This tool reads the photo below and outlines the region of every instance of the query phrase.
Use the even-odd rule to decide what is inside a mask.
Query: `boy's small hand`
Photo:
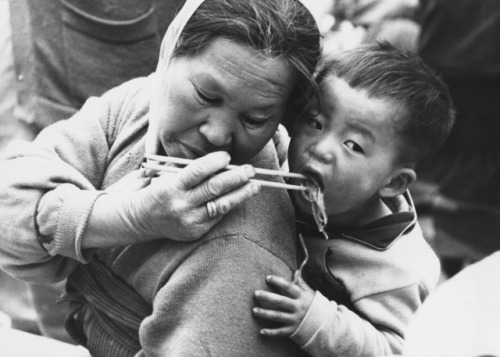
[[[262,329],[260,334],[271,336],[290,336],[295,332],[305,316],[314,297],[315,293],[302,279],[298,271],[296,274],[296,283],[288,281],[283,278],[275,276],[270,276],[266,277],[266,282],[276,293],[259,290],[255,292],[255,297],[260,303],[268,308],[255,307],[253,310],[254,316],[264,319],[283,324],[283,326],[273,329]]]

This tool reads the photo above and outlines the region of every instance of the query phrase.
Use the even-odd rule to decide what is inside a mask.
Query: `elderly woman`
[[[319,35],[315,21],[302,0],[188,0],[168,30],[163,42],[157,71],[147,78],[135,79],[87,102],[75,116],[45,129],[34,142],[18,149],[2,162],[0,185],[1,235],[0,260],[2,269],[23,280],[41,283],[68,279],[67,294],[74,310],[67,320],[68,331],[95,356],[293,356],[295,347],[287,341],[269,340],[259,336],[259,326],[250,313],[253,291],[265,288],[264,276],[271,274],[291,277],[296,267],[292,209],[285,190],[263,189],[249,180],[255,175],[254,166],[278,169],[278,157],[272,137],[281,121],[294,115],[314,84],[312,77],[320,55]],[[193,159],[193,163],[177,174],[164,174],[151,178],[147,171],[139,169],[146,153]],[[219,173],[230,161],[243,166]]]

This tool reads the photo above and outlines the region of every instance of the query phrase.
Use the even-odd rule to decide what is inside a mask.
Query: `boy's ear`
[[[386,184],[381,188],[379,190],[379,196],[382,198],[387,198],[394,197],[401,194],[405,192],[410,185],[416,180],[416,173],[413,169],[405,167],[397,170],[388,180]]]

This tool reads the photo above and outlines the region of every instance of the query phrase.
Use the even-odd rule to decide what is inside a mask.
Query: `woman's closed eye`
[[[349,149],[357,153],[364,154],[364,150],[359,144],[354,141],[350,140],[346,140],[344,143]]]
[[[204,102],[210,104],[217,104],[219,101],[219,99],[213,96],[204,93],[197,88],[195,88],[197,94],[200,99]]]
[[[257,128],[263,126],[267,123],[269,119],[267,118],[258,118],[258,119],[243,115],[241,120],[243,121],[245,125],[251,128]]]

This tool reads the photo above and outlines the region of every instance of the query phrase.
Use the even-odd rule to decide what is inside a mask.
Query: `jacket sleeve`
[[[409,286],[365,297],[354,302],[354,306],[358,310],[359,314],[352,311],[343,305],[339,305],[334,301],[330,301],[317,291],[314,299],[303,321],[291,337],[301,348],[313,357],[328,356],[357,356],[362,357],[401,354],[404,337],[404,331],[413,315],[423,300],[422,291],[418,283]]]
[[[232,357],[242,356],[251,357],[282,356],[290,357],[295,355],[297,348],[293,342],[286,338],[267,338],[259,334],[260,325],[251,312],[254,305],[253,294],[257,289],[266,289],[265,276],[271,273],[292,278],[292,269],[276,256],[261,246],[240,236],[233,235],[212,240],[202,245],[178,266],[167,282],[159,290],[154,299],[152,315],[144,320],[140,329],[140,338],[143,349],[136,357],[168,356],[173,357],[201,357],[205,356]]]
[[[95,199],[103,192],[95,190],[101,181],[108,152],[108,145],[106,132],[109,110],[105,97],[90,99],[77,114],[70,119],[59,122],[44,129],[33,143],[20,143],[8,153],[0,163],[0,210],[2,218],[0,222],[0,267],[13,276],[29,282],[48,283],[63,280],[79,262],[85,262],[87,253],[80,250],[80,240]]]

